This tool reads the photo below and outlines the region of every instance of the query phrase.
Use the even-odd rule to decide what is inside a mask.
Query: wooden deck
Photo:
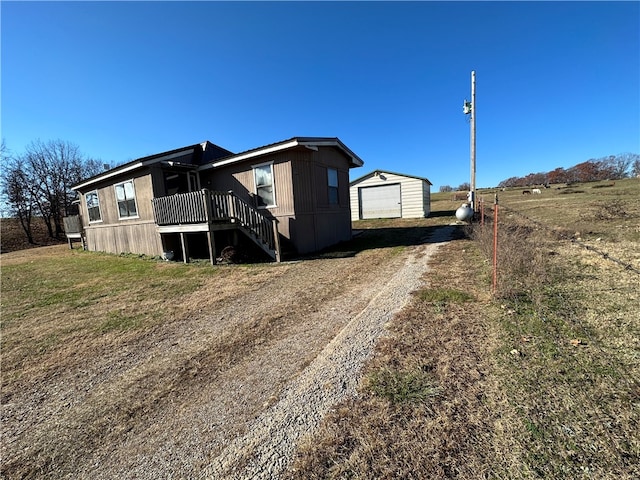
[[[239,198],[232,192],[212,192],[205,189],[200,191],[155,198],[152,201],[155,221],[158,226],[159,233],[180,233],[183,251],[183,258],[187,258],[186,245],[183,234],[195,232],[207,232],[211,262],[215,264],[215,247],[212,233],[219,230],[232,229],[238,229],[244,232],[251,240],[276,261],[280,261],[280,249],[277,220],[269,218]]]

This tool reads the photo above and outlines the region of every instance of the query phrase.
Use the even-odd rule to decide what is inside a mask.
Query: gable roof
[[[140,158],[118,166],[84,180],[78,184],[71,187],[74,190],[82,189],[94,184],[122,174],[128,172],[147,166],[162,162],[168,162],[176,158],[193,153],[198,153],[195,159],[198,163],[193,164],[192,168],[196,168],[204,162],[210,162],[217,158],[227,157],[234,154],[223,148],[208,141]]]
[[[205,170],[219,167],[258,157],[264,155],[301,146],[314,150],[322,146],[329,146],[337,148],[350,158],[350,168],[362,166],[365,162],[336,137],[294,137],[287,140],[244,151],[225,158],[221,158],[201,167],[200,170]]]
[[[235,154],[208,141],[140,158],[116,167],[89,178],[72,187],[73,190],[80,190],[119,175],[161,162],[165,162],[192,153],[198,153],[196,163],[184,166],[199,170],[205,170],[235,163],[260,156],[301,146],[314,150],[322,146],[329,146],[337,148],[350,158],[350,168],[362,166],[364,162],[336,137],[293,137],[293,138]]]
[[[371,177],[375,175],[385,174],[383,173],[410,178],[417,179],[424,181],[426,181],[429,185],[433,185],[427,178],[399,173],[394,172],[386,170],[375,170],[371,172],[350,182],[350,186],[354,186],[353,185]]]

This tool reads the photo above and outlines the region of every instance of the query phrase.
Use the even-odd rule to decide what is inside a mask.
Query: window
[[[130,180],[125,182],[115,185],[116,198],[119,216],[120,219],[125,218],[138,217],[133,180]]]
[[[327,168],[328,193],[328,203],[331,205],[336,205],[339,203],[338,180],[338,173],[337,169],[331,168]]]
[[[259,207],[268,207],[275,206],[275,195],[273,181],[273,167],[272,162],[268,164],[259,165],[253,167],[255,180],[257,205]]]
[[[98,196],[97,190],[95,191],[89,192],[85,195],[85,199],[87,207],[88,212],[89,222],[96,222],[101,221],[101,215]]]

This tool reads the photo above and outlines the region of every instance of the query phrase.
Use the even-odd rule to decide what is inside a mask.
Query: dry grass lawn
[[[363,382],[359,396],[337,407],[316,436],[308,437],[288,478],[358,479],[437,478],[640,478],[640,344],[638,270],[640,263],[638,239],[640,182],[626,180],[604,198],[598,184],[577,186],[570,194],[559,188],[523,198],[521,191],[499,192],[503,209],[499,242],[500,275],[497,295],[491,296],[491,223],[484,232],[476,226],[472,240],[454,242],[439,251],[433,273],[424,279],[425,288],[416,293],[413,303],[390,324],[388,338],[378,344],[376,357],[365,367],[370,382]],[[593,245],[628,264],[630,269],[583,247]],[[447,194],[434,195],[442,209],[455,209]]]
[[[124,476],[157,479],[157,474],[181,477],[197,477],[221,450],[244,431],[247,425],[276,401],[289,381],[301,372],[345,325],[372,300],[379,278],[389,277],[402,263],[405,248],[424,241],[438,222],[429,219],[404,225],[372,229],[320,256],[291,263],[225,266],[167,263],[134,255],[118,256],[69,249],[64,245],[9,253],[2,256],[2,474],[7,478],[114,478]]]
[[[605,183],[553,187],[539,195],[523,196],[519,189],[499,193],[501,205],[499,289],[491,293],[491,191],[479,192],[487,201],[487,229],[469,228],[469,236],[441,246],[411,303],[391,321],[366,368],[357,396],[335,406],[318,431],[305,438],[286,477],[292,479],[599,478],[640,479],[640,288],[640,180],[630,179],[610,187]],[[2,478],[149,478],[150,472],[162,472],[166,478],[192,478],[280,396],[287,383],[304,369],[357,311],[367,305],[374,282],[400,266],[405,249],[425,240],[434,226],[450,223],[460,202],[451,202],[449,194],[433,194],[431,219],[356,222],[354,228],[363,231],[353,241],[317,257],[291,263],[215,267],[167,263],[131,256],[105,255],[53,246],[2,255]],[[327,308],[341,313],[327,322]]]

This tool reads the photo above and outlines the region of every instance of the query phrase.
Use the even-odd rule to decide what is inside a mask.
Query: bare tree
[[[27,176],[23,165],[20,159],[16,159],[10,155],[3,140],[2,147],[2,160],[3,168],[0,177],[0,184],[2,191],[3,200],[8,206],[10,215],[18,218],[21,226],[30,244],[35,244],[31,227],[35,204],[34,199],[30,191],[27,187],[28,183]]]
[[[632,175],[636,177],[640,177],[640,155],[637,155],[632,165]]]
[[[100,161],[86,158],[80,153],[78,146],[70,142],[59,140],[44,141],[36,140],[26,147],[25,153],[14,158],[13,167],[3,174],[3,190],[16,215],[30,204],[30,211],[34,210],[44,219],[50,237],[59,237],[64,232],[62,218],[69,214],[75,193],[71,190],[71,186],[90,176],[100,172]]]
[[[631,174],[634,163],[640,159],[640,155],[626,152],[616,155],[612,155],[602,160],[608,170],[611,172],[611,179],[619,179],[626,178]]]
[[[58,237],[64,232],[62,218],[69,213],[71,204],[75,196],[70,187],[83,179],[100,171],[99,162],[84,158],[80,152],[78,146],[70,142],[59,140],[44,142],[37,140],[29,145],[23,158],[30,176],[29,188],[36,202],[39,212],[42,216],[47,226],[48,232],[51,237]]]

